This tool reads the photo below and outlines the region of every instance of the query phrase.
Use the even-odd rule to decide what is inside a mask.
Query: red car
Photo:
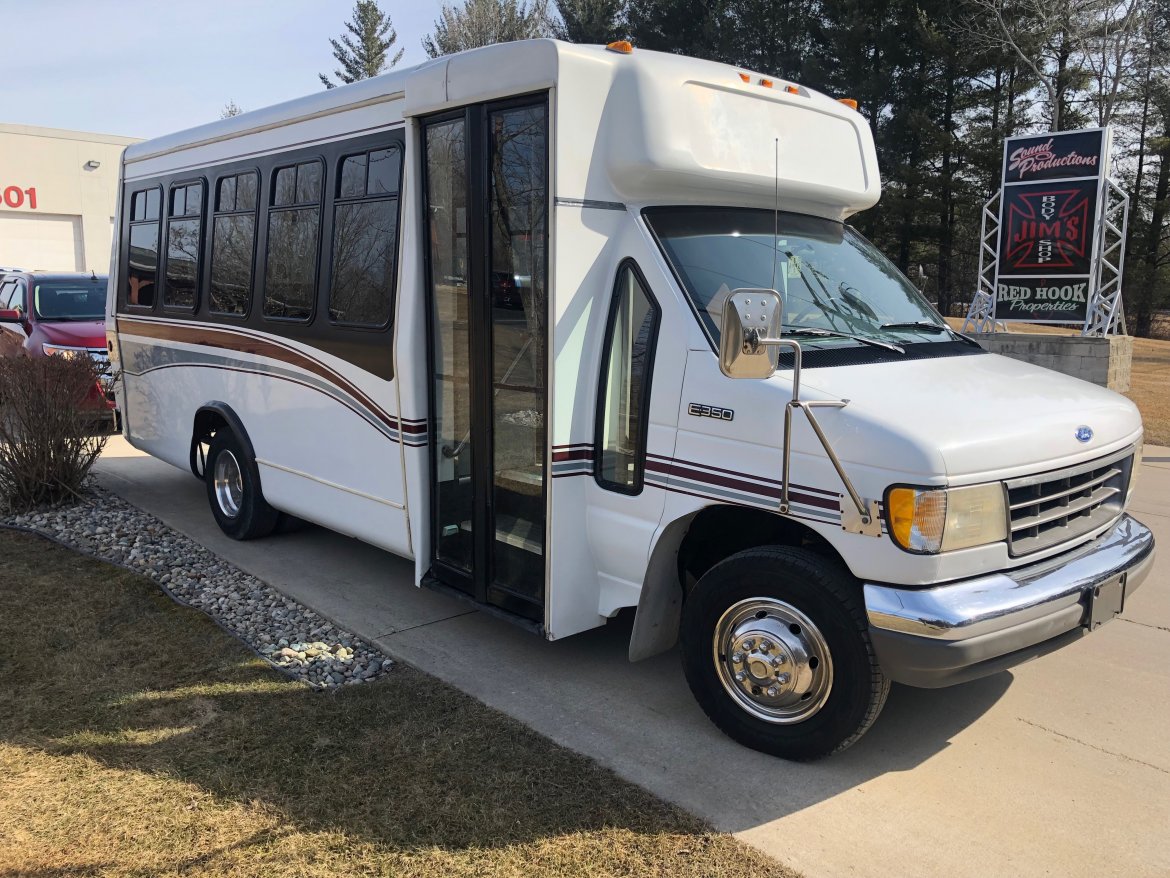
[[[115,407],[105,334],[105,312],[107,277],[93,274],[50,272],[32,272],[0,269],[0,334],[10,338],[0,338],[0,351],[13,349],[18,345],[33,357],[56,355],[91,357],[102,369],[101,386],[95,389],[95,397],[113,416]]]

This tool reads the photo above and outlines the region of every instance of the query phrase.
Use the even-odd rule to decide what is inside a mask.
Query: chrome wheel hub
[[[243,493],[242,474],[237,460],[231,451],[222,450],[216,459],[213,474],[213,484],[215,496],[221,512],[230,519],[239,516],[242,503]]]
[[[753,598],[736,603],[725,612],[716,624],[713,639],[713,658],[722,685],[737,703],[749,713],[767,722],[785,724],[802,722],[819,711],[829,696],[834,678],[830,651],[819,630],[805,614],[785,602],[768,598]]]

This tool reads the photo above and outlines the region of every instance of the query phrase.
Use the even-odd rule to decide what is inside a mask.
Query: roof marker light
[[[746,83],[750,82],[751,78],[748,74],[740,72],[739,76],[742,81]]]
[[[800,94],[800,91],[798,87],[791,85],[785,87],[785,92],[792,94]]]
[[[838,101],[848,107],[856,111],[858,110],[858,103],[855,99],[845,98],[839,98]]]
[[[767,88],[772,88],[774,84],[772,80],[764,78],[761,78],[759,82],[760,85]]]
[[[624,40],[610,42],[606,47],[607,50],[623,54],[631,54],[633,51],[633,46],[631,42]]]

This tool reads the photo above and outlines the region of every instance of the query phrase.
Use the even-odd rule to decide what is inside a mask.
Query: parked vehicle
[[[492,296],[493,306],[518,310],[523,308],[520,290],[516,276],[510,272],[504,271],[494,271],[491,278]]]
[[[125,151],[106,331],[124,377],[120,392],[128,441],[204,480],[212,512],[226,534],[242,540],[271,533],[279,511],[316,522],[414,560],[417,583],[462,594],[554,640],[604,624],[624,608],[635,608],[629,654],[634,661],[681,644],[686,677],[705,712],[734,739],[766,752],[800,760],[829,754],[856,741],[880,713],[891,681],[938,687],[990,673],[1068,642],[1113,617],[1150,571],[1152,534],[1124,512],[1138,468],[1142,421],[1129,400],[1081,381],[987,353],[950,329],[888,260],[842,221],[878,201],[880,182],[870,126],[853,108],[823,95],[732,66],[657,53],[538,40],[477,49],[136,145]],[[503,277],[524,278],[523,319],[493,306]]]
[[[0,350],[24,350],[28,355],[36,357],[53,355],[90,357],[99,367],[102,374],[90,402],[113,418],[115,405],[105,334],[105,312],[108,277],[104,275],[56,272],[28,272],[17,269],[0,269],[0,333],[9,336],[10,345],[0,346]]]

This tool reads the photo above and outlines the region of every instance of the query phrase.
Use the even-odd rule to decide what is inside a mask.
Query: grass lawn
[[[1140,408],[1145,426],[1145,442],[1159,445],[1170,446],[1170,341],[1139,338],[1135,337],[1131,376],[1131,390],[1125,394]]]
[[[313,691],[278,674],[201,613],[179,607],[142,577],[72,553],[37,537],[0,530],[0,787],[0,875],[155,876],[517,875],[792,876],[791,872],[699,821],[454,689],[401,664],[380,682],[331,694]]]

